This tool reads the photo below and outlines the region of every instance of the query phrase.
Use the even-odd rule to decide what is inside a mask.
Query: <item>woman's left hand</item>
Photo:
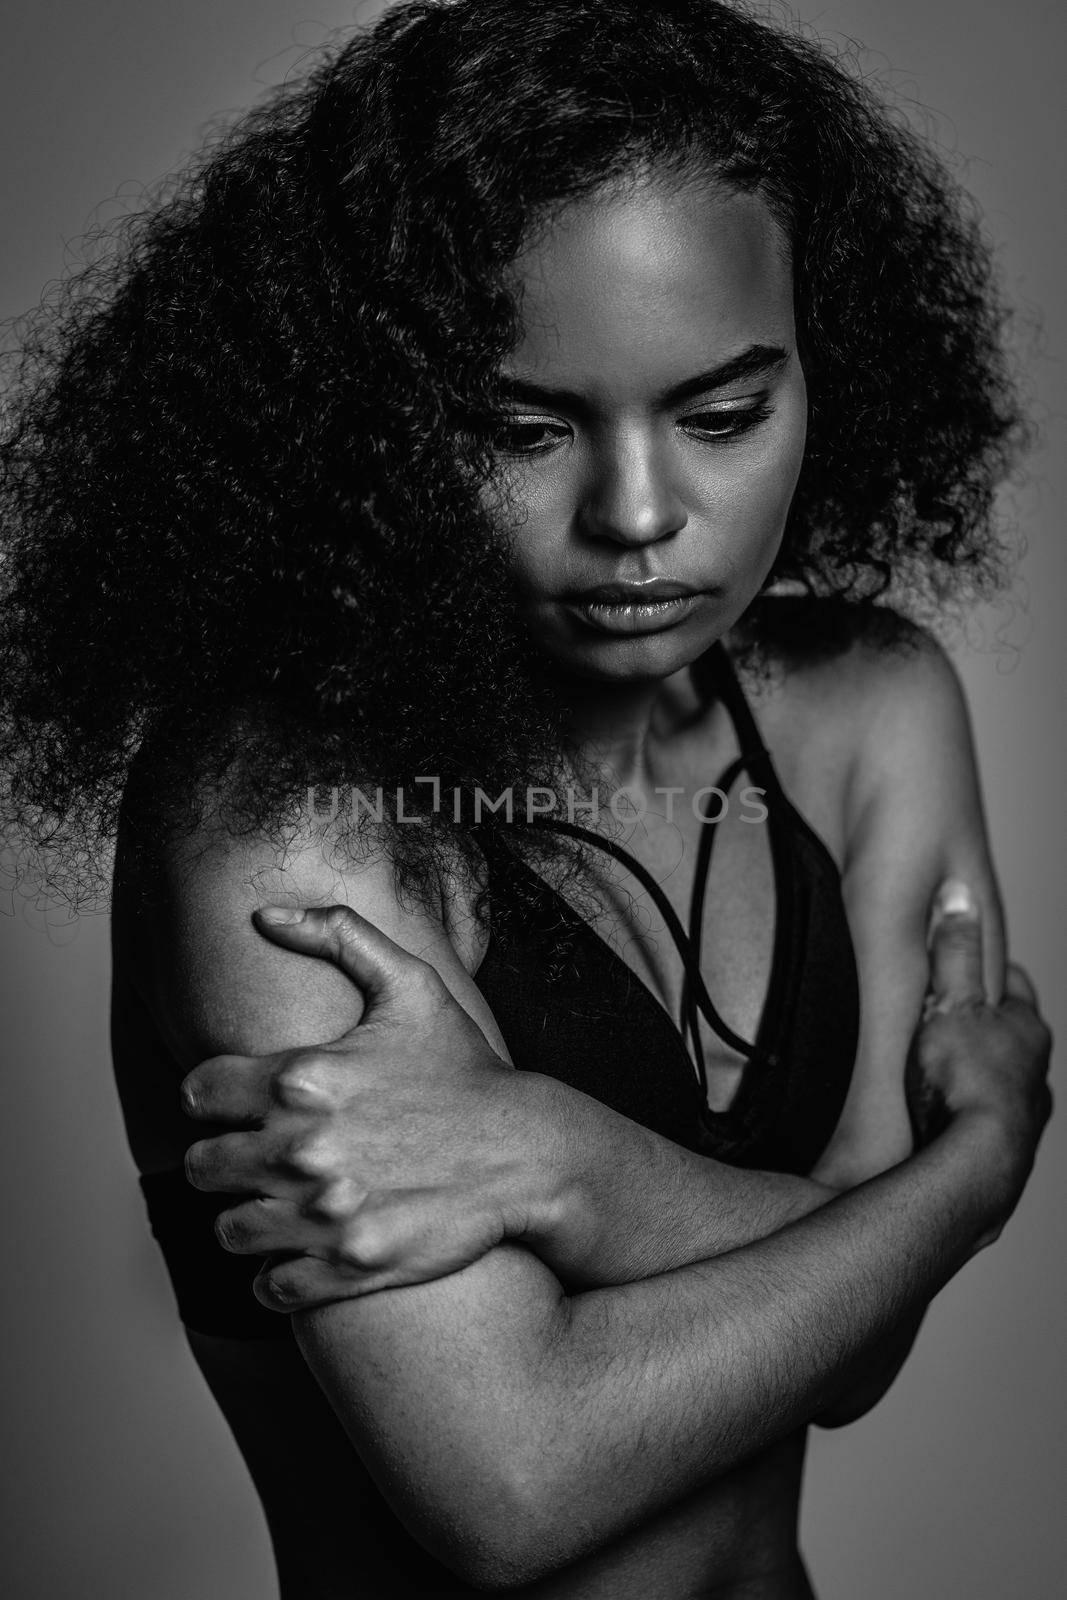
[[[257,914],[259,930],[290,949],[332,960],[358,984],[367,1004],[358,1025],[330,1043],[259,1056],[218,1055],[199,1064],[182,1083],[183,1107],[191,1118],[241,1129],[201,1140],[186,1153],[186,1176],[197,1189],[256,1196],[221,1213],[216,1227],[221,1243],[233,1254],[301,1253],[269,1264],[256,1281],[256,1296],[273,1309],[286,1310],[439,1277],[468,1265],[506,1238],[534,1236],[551,1166],[550,1151],[538,1148],[538,1132],[551,1124],[538,1113],[549,1079],[515,1071],[496,1053],[432,965],[408,953],[349,906],[304,911],[301,921],[277,922]]]

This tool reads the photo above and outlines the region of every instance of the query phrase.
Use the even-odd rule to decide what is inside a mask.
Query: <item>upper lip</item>
[[[571,591],[565,598],[586,603],[623,604],[636,604],[665,601],[695,594],[697,590],[690,585],[657,577],[635,582],[615,582],[599,585],[588,589]]]

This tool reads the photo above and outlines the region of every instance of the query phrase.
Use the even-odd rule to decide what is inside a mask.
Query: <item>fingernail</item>
[[[937,894],[936,910],[938,915],[961,915],[974,916],[977,911],[977,905],[973,894],[968,884],[960,879],[948,879],[943,882]]]
[[[292,924],[302,921],[305,915],[304,910],[299,908],[286,908],[278,906],[257,907],[257,913],[262,920],[274,924]]]

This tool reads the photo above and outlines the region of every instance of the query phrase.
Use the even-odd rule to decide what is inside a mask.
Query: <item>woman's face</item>
[[[524,514],[512,531],[514,568],[523,602],[538,638],[557,661],[583,678],[638,681],[661,678],[688,664],[736,621],[759,590],[778,551],[802,460],[806,427],[806,387],[796,348],[787,240],[761,199],[723,189],[681,189],[647,181],[630,191],[575,202],[515,262],[525,334],[502,369],[510,421],[498,444],[501,468]],[[621,590],[590,594],[605,585],[645,586],[634,595]],[[680,598],[649,599],[669,583]]]

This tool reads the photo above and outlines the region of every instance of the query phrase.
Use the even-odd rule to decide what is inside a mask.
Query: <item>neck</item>
[[[649,790],[663,781],[664,751],[674,737],[702,709],[686,666],[667,678],[638,682],[607,682],[561,674],[553,677],[553,688],[567,708],[566,729],[573,748],[582,763],[604,773],[611,786]]]
[[[664,686],[658,681],[639,684],[605,684],[584,680],[571,687],[569,699],[569,734],[576,747],[585,758],[608,772],[614,784],[633,786],[650,781],[655,749],[662,737]]]

